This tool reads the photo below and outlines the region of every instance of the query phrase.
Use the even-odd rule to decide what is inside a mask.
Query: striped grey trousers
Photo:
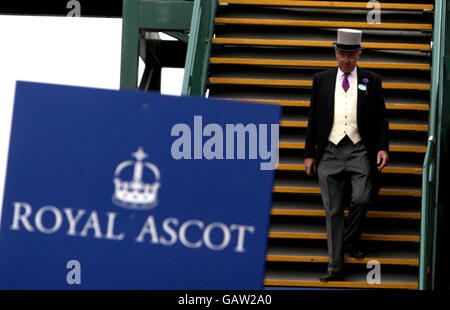
[[[344,271],[344,246],[353,246],[359,239],[362,233],[363,223],[367,209],[371,202],[371,182],[370,165],[368,157],[368,153],[361,141],[354,145],[349,137],[345,136],[338,145],[328,142],[317,168],[319,182],[323,204],[326,212],[326,225],[328,252],[330,259],[328,267],[328,272],[339,272]],[[345,197],[346,186],[351,186],[351,197]],[[349,215],[346,222],[344,216],[344,208],[348,207]]]

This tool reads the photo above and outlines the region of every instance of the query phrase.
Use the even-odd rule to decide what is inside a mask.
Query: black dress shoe
[[[336,281],[343,281],[345,277],[345,273],[343,272],[329,272],[324,276],[319,279],[321,282]]]
[[[365,256],[364,253],[360,251],[358,247],[356,247],[348,245],[344,247],[344,251],[349,253],[350,257],[358,259],[362,259],[366,257]]]
[[[361,259],[365,258],[365,257],[364,253],[358,250],[356,250],[352,249],[351,251],[350,249],[350,255],[352,258]]]

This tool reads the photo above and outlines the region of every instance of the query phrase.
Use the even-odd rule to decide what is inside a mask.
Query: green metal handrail
[[[183,32],[189,30],[191,25],[193,5],[193,1],[177,0],[164,1],[156,0],[123,0],[123,7],[122,47],[121,62],[121,70],[120,89],[137,89],[138,77],[138,66],[140,42],[140,30],[144,29],[156,31],[171,32],[180,33],[178,37],[184,39]]]
[[[183,80],[182,95],[191,95],[204,96],[206,87],[211,42],[214,26],[214,20],[217,4],[217,0],[195,0],[192,15],[191,25],[185,67],[185,71]]]
[[[434,264],[432,259],[434,248],[433,244],[434,240],[435,212],[436,200],[436,162],[437,136],[439,94],[442,90],[442,74],[443,68],[441,59],[443,46],[442,41],[442,34],[444,30],[444,25],[443,16],[445,16],[446,5],[444,1],[436,0],[434,8],[434,21],[433,36],[432,59],[432,79],[431,84],[432,88],[430,104],[429,125],[429,138],[427,144],[427,149],[423,165],[422,186],[421,219],[420,252],[419,277],[419,289],[422,290],[433,288],[432,282],[434,274]]]

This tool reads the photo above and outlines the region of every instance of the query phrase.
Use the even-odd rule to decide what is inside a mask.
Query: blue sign
[[[0,289],[262,289],[274,171],[278,158],[278,127],[281,111],[280,106],[188,97],[165,96],[151,92],[117,91],[24,82],[17,82],[0,233]]]

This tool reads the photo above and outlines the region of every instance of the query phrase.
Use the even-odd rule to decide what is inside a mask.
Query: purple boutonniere
[[[367,78],[363,78],[362,80],[365,85],[366,95],[368,94],[367,87],[367,83],[368,85],[369,79]]]

